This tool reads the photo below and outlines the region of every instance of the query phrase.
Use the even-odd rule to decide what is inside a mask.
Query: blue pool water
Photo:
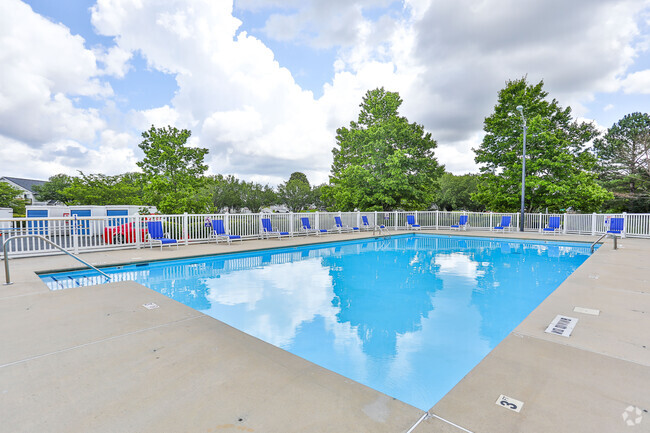
[[[589,244],[578,244],[428,235],[407,235],[381,239],[363,240],[132,265],[103,269],[116,281],[133,280],[256,337],[423,410],[428,410],[480,361],[589,256]],[[88,270],[40,276],[52,290],[101,283],[105,280]]]

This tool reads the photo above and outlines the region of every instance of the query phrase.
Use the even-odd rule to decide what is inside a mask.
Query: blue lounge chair
[[[497,230],[506,231],[506,230],[510,231],[511,227],[511,216],[502,216],[501,220],[500,225],[497,226],[493,228],[493,230]]]
[[[461,215],[459,219],[459,223],[449,226],[453,229],[460,230],[466,230],[469,225],[468,222],[468,216],[466,215]]]
[[[383,225],[373,225],[369,224],[367,216],[363,215],[362,217],[362,221],[364,230],[370,230],[377,229],[383,234],[388,233],[388,232],[387,228]]]
[[[623,232],[624,228],[624,218],[620,217],[615,217],[610,219],[609,229],[607,233],[617,234],[621,234]]]
[[[302,230],[308,235],[312,233],[319,235],[322,233],[327,233],[329,232],[325,229],[313,229],[310,224],[309,219],[308,217],[301,217],[302,226]]]
[[[273,230],[270,218],[262,218],[261,220],[263,232],[262,230],[262,238],[266,237],[268,239],[272,235],[278,236],[279,240],[280,239],[284,236],[290,236],[290,232],[285,232],[275,231]]]
[[[220,219],[212,220],[212,225],[213,231],[212,236],[214,236],[218,245],[219,239],[226,240],[230,245],[232,240],[238,240],[242,241],[241,236],[237,235],[231,235],[226,232],[224,225],[224,221]]]
[[[334,217],[335,221],[335,225],[334,229],[338,230],[340,234],[340,232],[345,231],[349,232],[354,231],[359,231],[359,227],[351,227],[343,224],[340,216],[336,216]]]
[[[407,225],[408,227],[416,230],[420,230],[422,225],[416,224],[414,215],[407,215]]]
[[[360,218],[362,218],[362,228],[367,231],[370,230],[372,230],[373,226],[374,225],[370,225],[368,219],[366,215],[364,215]]]
[[[547,227],[543,228],[543,232],[544,234],[548,233],[552,233],[555,234],[560,232],[561,217],[559,216],[551,216],[550,218],[549,216],[549,221]]]
[[[178,242],[176,239],[166,238],[163,231],[162,222],[160,221],[147,221],[148,236],[150,241],[150,248],[152,248],[155,242],[159,242],[162,251],[163,245],[170,245],[175,244],[178,249]]]

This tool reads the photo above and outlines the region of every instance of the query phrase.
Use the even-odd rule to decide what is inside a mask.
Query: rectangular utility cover
[[[561,315],[557,315],[544,332],[559,335],[565,337],[569,337],[578,321],[578,319]]]
[[[600,312],[600,310],[596,309],[592,309],[581,307],[575,307],[574,310],[574,312],[576,312],[591,315],[599,316]]]

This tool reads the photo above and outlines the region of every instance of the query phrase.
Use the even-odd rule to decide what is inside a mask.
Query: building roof
[[[5,180],[9,181],[33,193],[33,188],[36,184],[37,186],[43,185],[46,181],[30,179],[18,178],[12,177],[8,177],[0,177],[0,181]]]

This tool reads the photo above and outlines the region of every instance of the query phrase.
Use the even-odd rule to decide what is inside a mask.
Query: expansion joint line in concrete
[[[183,319],[176,321],[158,325],[151,327],[131,332],[110,337],[59,350],[34,356],[24,359],[0,365],[0,368],[3,368],[45,357],[93,345],[117,339],[128,336],[133,335],[179,323],[190,320],[192,320],[206,316],[202,315]]]
[[[425,412],[422,416],[406,433],[413,433],[420,423],[425,420],[431,418],[436,418],[464,432],[469,433],[474,433],[462,427],[433,413]]]
[[[584,347],[579,345],[571,344],[571,342],[553,341],[531,334],[520,332],[512,332],[511,335],[516,336],[522,338],[529,338],[548,343],[561,345],[567,347],[612,359],[616,359],[622,361],[627,362],[645,367],[650,366],[650,364],[648,364],[634,360],[629,359],[614,355],[605,353]]]

